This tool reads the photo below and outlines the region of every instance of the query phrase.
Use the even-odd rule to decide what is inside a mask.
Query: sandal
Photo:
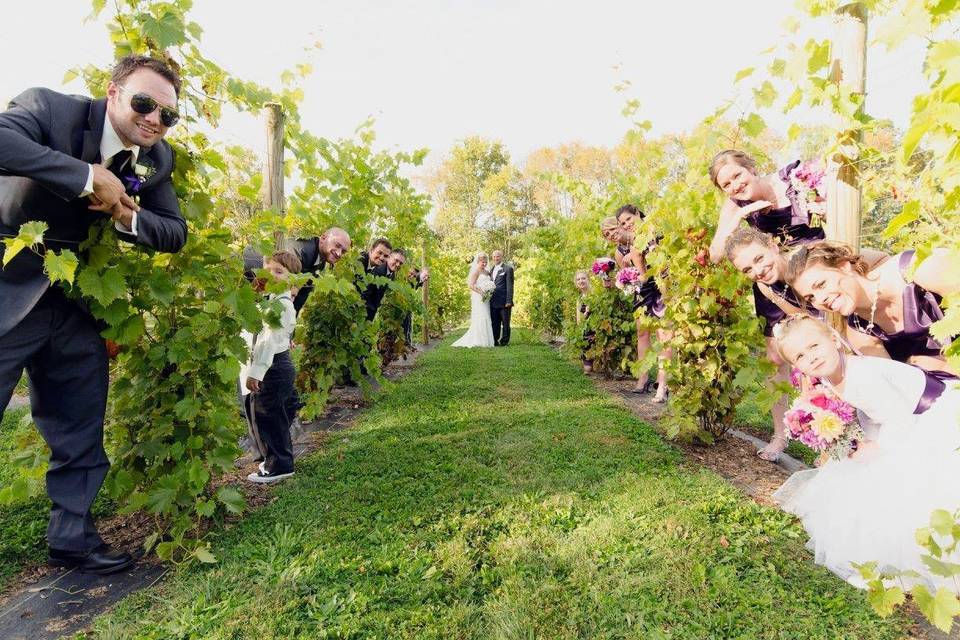
[[[781,436],[774,436],[768,444],[767,446],[762,449],[758,450],[757,454],[761,459],[769,462],[776,463],[788,445],[787,439]],[[779,452],[768,452],[767,448],[774,444],[778,440],[784,443]]]
[[[631,393],[642,395],[646,395],[650,393],[653,389],[654,382],[649,380],[641,387],[634,387],[631,391]]]
[[[669,388],[664,391],[663,396],[656,396],[650,401],[654,403],[661,404],[666,403],[669,397],[670,393]]]

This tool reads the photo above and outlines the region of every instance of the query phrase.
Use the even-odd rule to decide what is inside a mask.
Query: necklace
[[[871,309],[869,321],[866,328],[866,332],[870,333],[873,329],[875,325],[875,316],[880,293],[879,291],[880,287],[879,277],[874,286],[874,293],[871,305]]]

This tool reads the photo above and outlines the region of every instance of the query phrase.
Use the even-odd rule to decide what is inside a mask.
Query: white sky
[[[192,18],[205,28],[203,43],[208,55],[237,75],[277,87],[281,71],[305,59],[304,47],[319,39],[324,49],[311,54],[314,72],[304,85],[306,96],[302,109],[306,124],[315,134],[333,138],[347,136],[368,116],[375,116],[379,145],[407,150],[428,146],[434,163],[459,139],[474,134],[501,139],[517,161],[536,148],[572,141],[608,145],[618,142],[627,126],[620,113],[625,97],[612,89],[622,77],[632,81],[631,95],[641,99],[641,117],[652,120],[655,134],[689,129],[736,92],[731,80],[739,69],[769,62],[758,53],[779,41],[782,20],[793,12],[791,0],[658,0],[408,0],[403,2],[382,0],[196,0]],[[90,10],[89,0],[28,0],[6,10],[0,58],[5,61],[0,80],[0,100],[6,101],[27,87],[41,85],[76,93],[84,90],[79,82],[62,87],[63,73],[74,63],[109,64],[111,52],[103,23],[81,23]],[[908,120],[911,97],[921,90],[922,43],[915,43],[892,57],[875,47],[868,63],[868,108],[874,116],[889,117],[902,127]],[[225,119],[218,138],[260,150],[263,145],[263,124],[248,116],[236,115]],[[766,120],[783,132],[789,121],[771,113]]]

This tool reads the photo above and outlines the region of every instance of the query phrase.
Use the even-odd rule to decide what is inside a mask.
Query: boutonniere
[[[133,166],[133,175],[124,176],[124,181],[126,182],[128,190],[132,193],[136,194],[148,180],[156,174],[157,170],[155,166],[144,161],[145,162],[139,162]]]

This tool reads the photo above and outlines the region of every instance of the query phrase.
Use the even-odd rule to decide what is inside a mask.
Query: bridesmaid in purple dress
[[[729,236],[744,223],[775,238],[779,246],[787,247],[825,238],[823,228],[810,226],[811,221],[807,209],[799,203],[800,196],[790,182],[790,173],[800,165],[798,160],[769,175],[758,176],[754,159],[746,153],[736,150],[724,150],[714,157],[709,168],[711,182],[728,197],[720,211],[716,232],[710,244],[710,258],[716,264],[724,257],[724,247]],[[781,309],[765,295],[755,282],[753,289],[756,314],[765,320],[766,356],[778,367],[774,380],[787,381],[789,374],[789,368],[778,353],[772,337],[772,328],[784,315]],[[771,411],[776,437],[758,454],[766,460],[775,461],[785,448],[783,415],[787,407],[785,398],[780,398]]]
[[[953,340],[937,341],[930,333],[930,326],[943,317],[941,302],[943,297],[960,293],[960,272],[952,267],[947,250],[937,249],[915,269],[912,278],[908,279],[915,253],[910,249],[872,267],[847,245],[833,242],[821,242],[799,249],[790,259],[786,275],[787,280],[805,302],[822,311],[833,311],[847,318],[847,338],[853,347],[866,354],[887,357],[932,371],[960,372],[951,369],[941,352]]]
[[[653,276],[649,275],[636,293],[635,310],[642,309],[645,316],[659,321],[663,319],[666,309],[662,294]],[[673,355],[670,347],[665,347],[658,356],[657,389],[652,401],[656,403],[665,403],[668,391],[666,380],[666,362]],[[643,211],[633,204],[625,204],[617,210],[616,219],[627,232],[634,233],[636,224],[645,218]],[[642,250],[631,247],[624,260],[628,265],[638,268],[642,273],[647,274],[647,255],[657,247],[657,239],[652,239]],[[658,326],[657,337],[661,344],[665,344],[674,336],[671,331]],[[646,332],[647,346],[639,357],[643,358],[649,346],[649,332]],[[639,391],[643,393],[649,389],[648,384]],[[638,337],[642,322],[638,318]]]

